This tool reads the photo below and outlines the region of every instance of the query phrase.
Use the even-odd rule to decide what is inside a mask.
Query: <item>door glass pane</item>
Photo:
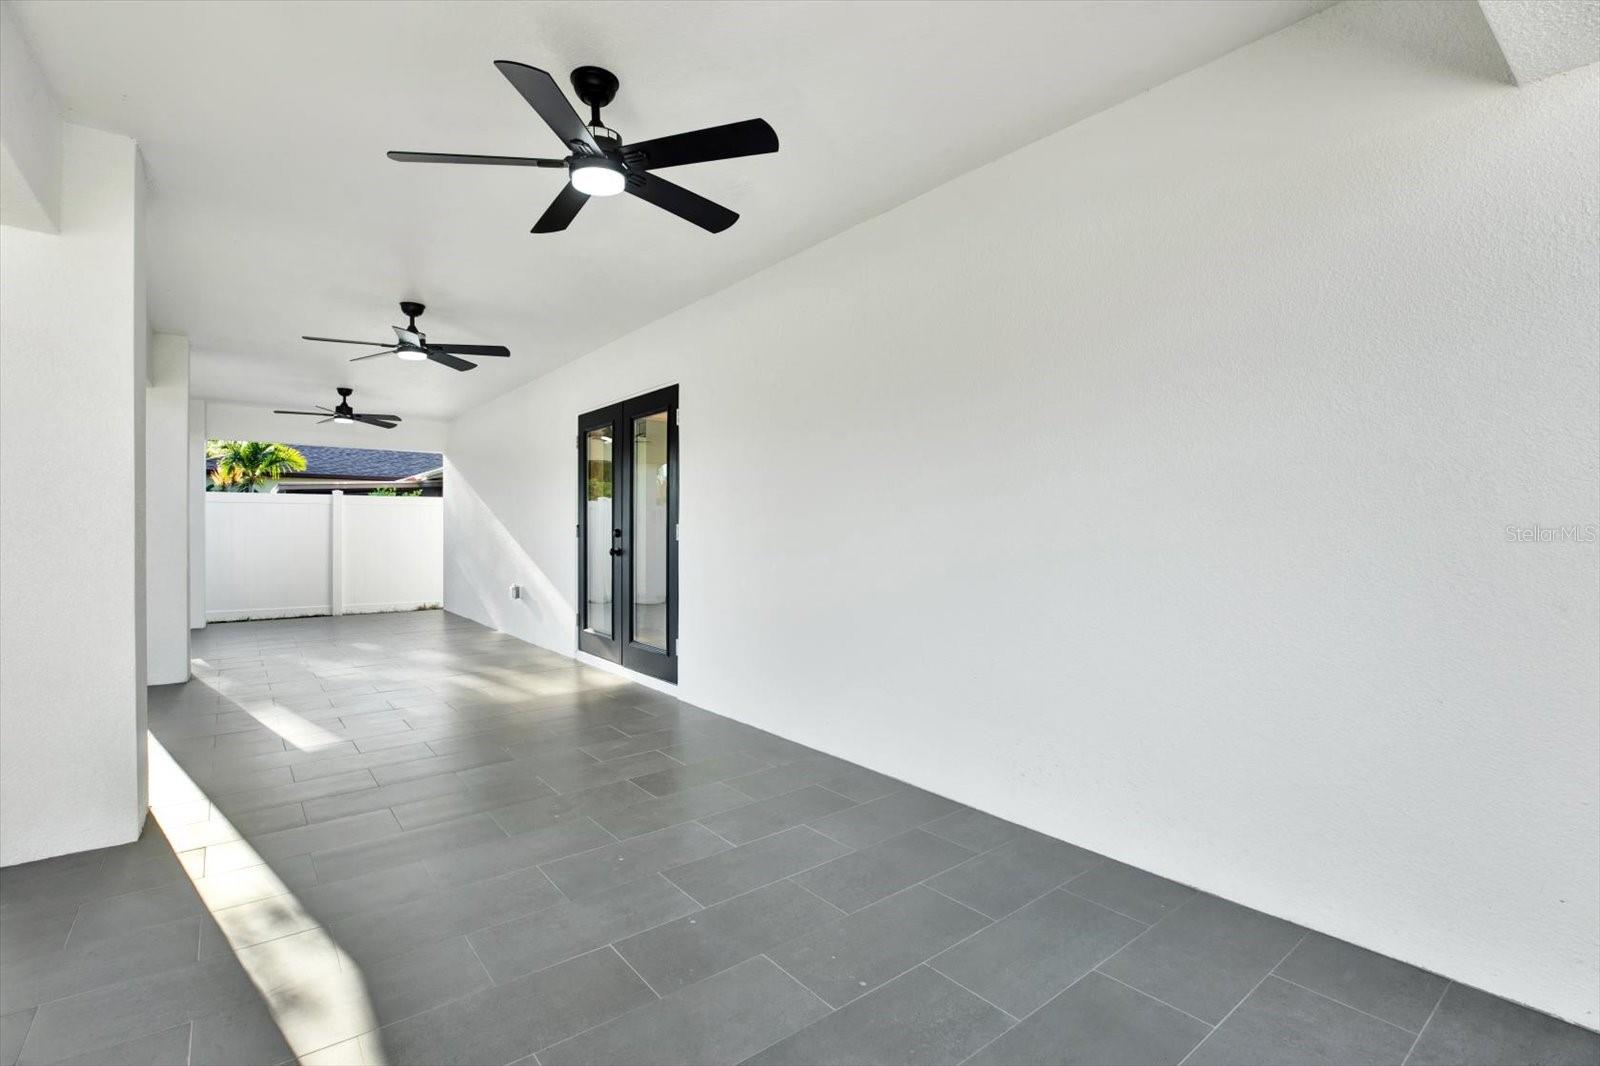
[[[585,532],[586,624],[589,630],[605,636],[612,635],[612,595],[613,501],[613,443],[609,428],[587,430],[585,437],[586,481],[584,528]]]
[[[667,412],[663,411],[633,419],[632,434],[633,440],[632,641],[665,651],[667,646],[668,442]]]

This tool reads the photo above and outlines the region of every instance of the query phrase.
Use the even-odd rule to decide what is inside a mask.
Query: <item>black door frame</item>
[[[578,571],[577,644],[581,650],[660,680],[676,683],[676,649],[679,585],[678,569],[679,461],[677,418],[678,386],[674,385],[581,415],[578,424]],[[663,411],[667,414],[667,588],[665,650],[634,640],[633,615],[632,558],[636,543],[633,500],[635,475],[632,424],[635,419]],[[589,629],[587,588],[588,570],[588,460],[585,435],[596,429],[609,429],[612,439],[612,531],[610,564],[612,568],[611,634],[610,638]]]
[[[578,646],[582,651],[620,663],[621,616],[618,592],[623,575],[619,545],[622,528],[621,455],[625,438],[621,435],[622,409],[620,404],[589,412],[580,417],[577,440],[579,477],[578,492],[578,595],[577,610]],[[593,430],[605,430],[611,435],[612,523],[615,531],[611,541],[610,557],[612,594],[608,635],[593,630],[590,625],[588,591],[588,482],[589,478],[587,436]]]

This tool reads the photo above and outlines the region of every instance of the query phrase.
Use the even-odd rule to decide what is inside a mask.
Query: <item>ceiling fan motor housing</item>
[[[620,86],[618,78],[611,72],[598,66],[585,65],[575,68],[571,73],[570,78],[576,94],[580,100],[596,112],[612,102]]]

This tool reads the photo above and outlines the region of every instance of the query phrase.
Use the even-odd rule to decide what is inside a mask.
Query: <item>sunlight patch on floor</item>
[[[149,777],[151,810],[170,840],[193,838],[195,825],[214,826],[211,832],[222,838],[224,862],[212,862],[216,846],[181,853],[192,882],[234,953],[260,992],[287,1043],[301,1062],[332,1066],[382,1066],[385,1060],[376,1033],[378,1023],[359,967],[303,907],[292,891],[210,802],[207,796],[152,734],[149,738]],[[194,818],[203,803],[210,809],[207,819]],[[203,936],[202,955],[208,950]]]
[[[247,706],[243,709],[261,724],[300,750],[309,752],[333,747],[344,743],[344,739],[287,708],[279,705],[263,706]]]

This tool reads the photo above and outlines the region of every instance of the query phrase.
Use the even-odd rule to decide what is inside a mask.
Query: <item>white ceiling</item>
[[[1082,2],[633,3],[625,2],[16,2],[15,13],[72,120],[138,138],[148,172],[149,298],[152,326],[191,337],[197,395],[269,405],[323,403],[336,384],[355,385],[363,406],[421,417],[449,417],[962,173],[1327,6],[1328,0],[1086,0]],[[527,232],[564,180],[558,171],[391,163],[386,149],[560,156],[562,146],[490,63],[503,57],[546,68],[566,87],[570,68],[590,62],[616,71],[623,86],[605,121],[631,141],[759,116],[779,131],[780,153],[682,168],[669,177],[742,213],[734,228],[715,237],[629,196],[591,203],[564,235]],[[507,343],[514,354],[468,373],[390,359],[346,363],[355,350],[300,341],[300,333],[384,340],[404,297],[430,305],[421,324],[434,341]]]

